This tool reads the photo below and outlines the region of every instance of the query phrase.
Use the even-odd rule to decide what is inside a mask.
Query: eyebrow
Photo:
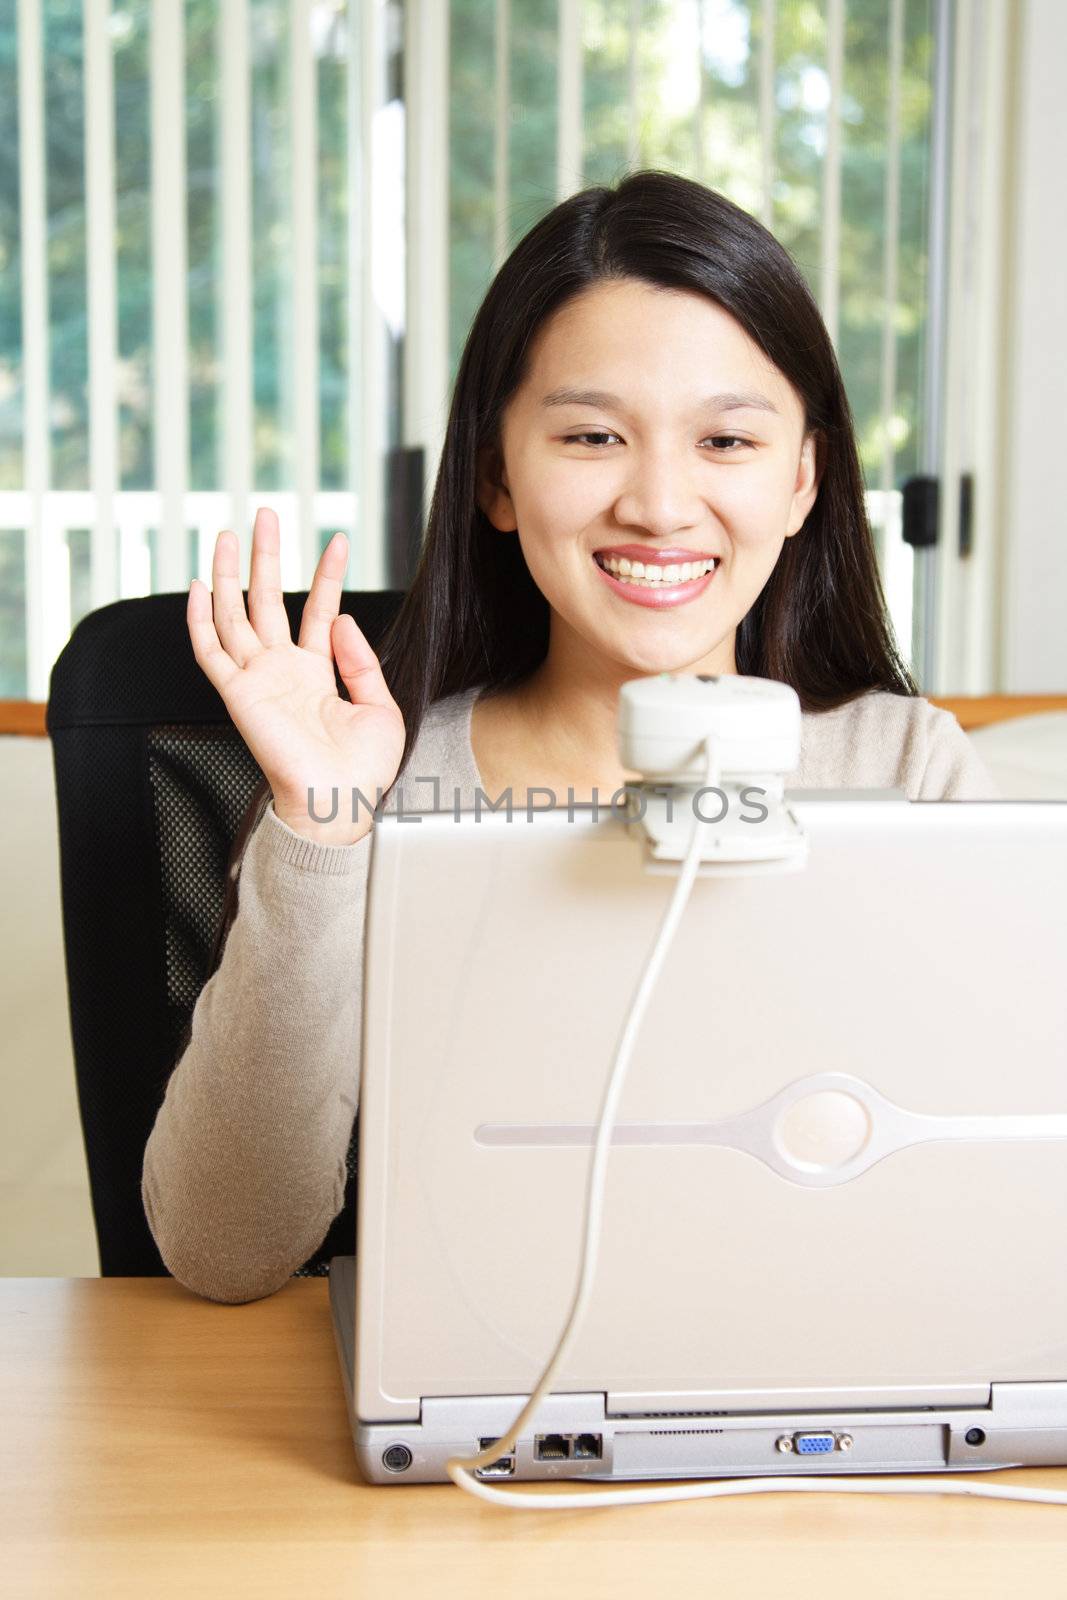
[[[583,405],[613,409],[622,414],[626,411],[625,402],[619,397],[605,391],[592,389],[587,390],[568,387],[561,387],[551,391],[543,397],[541,404],[545,407],[572,405]],[[766,397],[756,392],[724,392],[708,396],[697,405],[696,410],[700,412],[715,409],[721,411],[741,409],[759,409],[778,414],[778,408]]]

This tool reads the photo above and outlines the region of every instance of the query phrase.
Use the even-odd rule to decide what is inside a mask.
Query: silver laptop
[[[763,1474],[925,1472],[1067,1462],[1067,802],[908,802],[894,792],[785,791],[789,808],[809,839],[802,871],[732,876],[701,867],[641,1027],[623,1091],[608,1165],[597,1276],[586,1318],[527,1435],[479,1476],[514,1479],[662,1479]],[[534,812],[439,812],[377,821],[370,870],[365,961],[356,1255],[330,1261],[332,1315],[360,1470],[373,1483],[446,1482],[445,1459],[482,1450],[516,1419],[556,1347],[577,1283],[588,1174],[601,1100],[631,1001],[675,882],[650,869],[639,828],[602,806]]]

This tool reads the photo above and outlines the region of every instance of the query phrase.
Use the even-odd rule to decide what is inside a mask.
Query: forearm
[[[247,847],[239,881],[239,906],[218,969],[203,988],[193,1013],[189,1042],[172,1075],[145,1151],[142,1196],[149,1225],[168,1270],[189,1288],[209,1298],[237,1302],[271,1294],[315,1250],[344,1201],[345,1163],[358,1097],[364,914],[371,834],[349,846],[326,846],[301,839],[275,816],[271,805]]]

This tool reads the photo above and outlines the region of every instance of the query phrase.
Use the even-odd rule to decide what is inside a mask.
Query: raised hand
[[[194,578],[187,597],[187,624],[196,660],[223,700],[232,719],[272,787],[276,815],[302,836],[326,844],[353,844],[370,830],[373,820],[366,804],[359,803],[357,821],[352,821],[352,789],[359,789],[371,806],[396,778],[404,748],[405,726],[374,652],[351,615],[338,613],[349,548],[344,534],[336,533],[320,557],[302,614],[298,643],[292,641],[280,580],[280,532],[275,512],[261,507],[255,519],[246,615],[241,587],[238,537],[228,529],[219,533],[213,557],[211,590]],[[343,701],[336,687],[334,661],[352,702]],[[316,821],[330,816],[337,790],[337,817],[330,821]]]

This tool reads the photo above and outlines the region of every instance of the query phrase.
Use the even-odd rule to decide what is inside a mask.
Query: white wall
[[[1018,29],[1014,145],[1010,156],[1015,210],[1008,223],[1014,234],[1014,255],[1005,308],[1008,321],[1007,422],[1003,436],[1006,552],[1002,620],[1000,687],[1005,693],[1067,692],[1067,495],[1064,484],[1067,444],[1067,211],[1063,198],[1067,158],[1067,4],[1062,0],[1029,0],[1011,5],[1012,25]]]
[[[88,1174],[78,1115],[61,933],[58,848],[51,741],[40,738],[1,737],[0,742],[0,1050],[0,1276],[98,1276],[99,1264],[89,1198]]]

